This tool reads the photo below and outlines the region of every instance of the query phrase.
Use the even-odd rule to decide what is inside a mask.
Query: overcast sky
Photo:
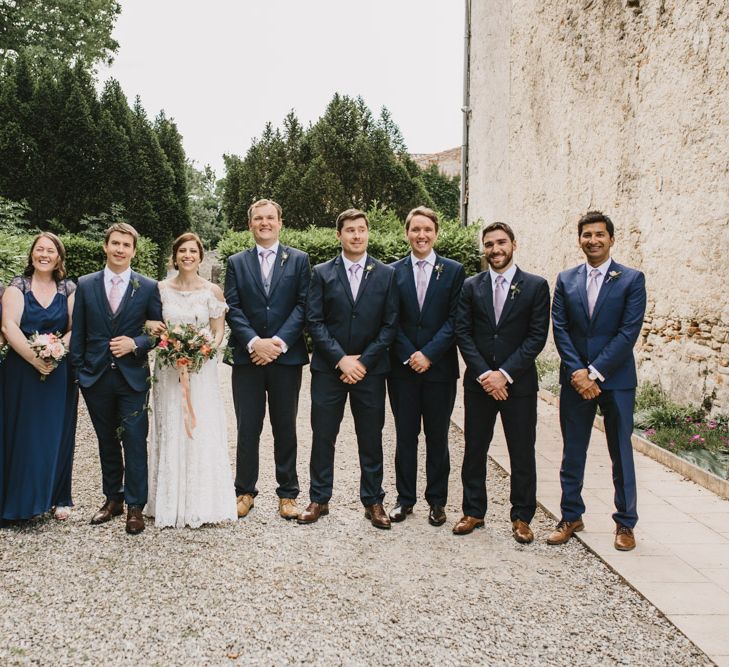
[[[151,119],[162,109],[177,122],[188,157],[201,166],[208,163],[223,177],[223,153],[245,154],[253,137],[260,135],[267,120],[278,126],[291,108],[305,125],[319,117],[335,92],[362,97],[376,115],[383,105],[388,107],[401,130],[410,152],[436,152],[460,145],[463,68],[463,34],[464,6],[462,0],[165,0],[121,0],[122,11],[113,34],[121,46],[111,67],[99,69],[100,83],[111,77],[118,79],[131,102],[138,93]]]

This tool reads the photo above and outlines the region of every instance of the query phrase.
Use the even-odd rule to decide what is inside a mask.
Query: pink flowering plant
[[[167,329],[157,338],[156,349],[156,360],[160,365],[177,368],[186,367],[189,373],[196,373],[208,359],[212,359],[217,353],[212,332],[208,327],[202,327],[192,324],[176,324],[166,323]]]
[[[28,339],[30,348],[33,350],[37,357],[51,364],[55,370],[63,359],[68,354],[68,350],[60,332],[41,334],[37,332]],[[40,375],[40,379],[43,383],[47,379],[48,375]]]

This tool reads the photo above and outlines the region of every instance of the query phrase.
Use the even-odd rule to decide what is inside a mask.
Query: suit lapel
[[[244,256],[244,260],[254,283],[262,294],[266,296],[265,288],[264,288],[262,280],[260,264],[258,260],[256,246],[254,245]]]
[[[103,314],[105,321],[110,322],[112,315],[105,289],[104,280],[104,273],[103,270],[97,274],[94,283],[94,291],[98,304],[99,312]]]
[[[488,270],[483,272],[479,288],[480,295],[483,300],[485,309],[489,318],[491,324],[494,329],[496,328],[495,313],[494,314],[493,300],[492,283],[490,273]]]
[[[371,274],[376,271],[376,265],[372,259],[367,255],[365,255],[365,263],[362,272],[356,300],[354,301],[355,305],[360,301],[370,280],[372,279]],[[369,271],[368,267],[372,267]]]
[[[350,302],[351,305],[354,305],[354,301],[352,297],[351,288],[344,266],[344,263],[341,255],[335,259],[335,271],[343,287],[345,293]],[[361,284],[360,286],[360,293],[361,291]]]
[[[272,270],[271,280],[269,292],[269,297],[272,295],[285,270],[285,264],[288,260],[284,261],[283,258],[284,253],[288,259],[288,254],[287,250],[283,245],[279,243],[278,251],[274,260],[274,264]]]
[[[595,320],[603,304],[608,297],[611,289],[616,281],[610,278],[610,273],[616,266],[615,262],[611,261],[598,294],[593,311],[592,320]]]
[[[402,262],[399,267],[399,269],[403,275],[402,282],[405,286],[405,291],[404,296],[408,304],[412,304],[413,312],[420,313],[417,300],[417,295],[414,278],[414,273],[410,254]]]
[[[501,316],[497,325],[499,328],[506,320],[514,305],[515,300],[519,298],[518,293],[523,287],[523,276],[518,266],[505,297],[504,306],[503,305]]]
[[[122,315],[128,304],[131,298],[131,293],[137,289],[133,286],[136,281],[138,285],[138,278],[134,272],[132,272],[124,294],[117,310],[112,316],[112,331],[115,333],[119,325],[123,320]]]
[[[585,265],[583,264],[578,267],[576,274],[577,285],[576,285],[579,297],[584,309],[585,315],[589,322],[590,318],[586,292],[586,272]]]

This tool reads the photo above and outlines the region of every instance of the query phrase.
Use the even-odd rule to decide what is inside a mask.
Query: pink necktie
[[[599,291],[597,280],[600,273],[599,269],[593,268],[590,273],[587,290],[588,311],[591,318],[592,316]]]
[[[359,274],[361,267],[359,264],[354,264],[349,268],[350,276],[350,285],[353,299],[356,300],[360,281]]]
[[[122,295],[120,287],[122,280],[121,276],[116,275],[111,278],[112,286],[109,293],[109,303],[112,313],[116,313],[119,307],[121,301]]]
[[[423,305],[427,289],[427,277],[425,269],[426,260],[420,260],[416,263],[418,268],[416,275],[416,288],[417,298],[420,310],[422,310]]]
[[[270,279],[273,257],[276,254],[271,250],[265,250],[260,252],[262,277],[265,290],[268,295],[270,287]]]
[[[505,280],[503,276],[499,275],[496,279],[495,291],[493,300],[494,304],[495,321],[498,323],[500,319],[505,301],[505,292],[504,288]]]

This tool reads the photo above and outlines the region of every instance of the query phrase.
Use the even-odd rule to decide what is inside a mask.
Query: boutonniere
[[[289,257],[288,253],[284,250],[281,255],[281,261],[280,266],[284,267],[285,264]]]
[[[443,264],[437,264],[434,266],[434,270],[436,273],[436,280],[440,280],[439,279],[445,267]]]
[[[375,267],[376,266],[372,263],[366,265],[364,270],[365,272],[365,280],[367,279],[369,275]]]
[[[621,271],[617,271],[613,270],[613,271],[608,272],[608,276],[605,282],[606,284],[613,280],[617,281],[618,280],[622,273]]]
[[[131,279],[132,291],[130,298],[134,297],[135,293],[140,287],[140,283],[138,279],[136,278]]]
[[[510,300],[514,300],[517,295],[521,292],[520,282],[514,282],[510,287]]]

